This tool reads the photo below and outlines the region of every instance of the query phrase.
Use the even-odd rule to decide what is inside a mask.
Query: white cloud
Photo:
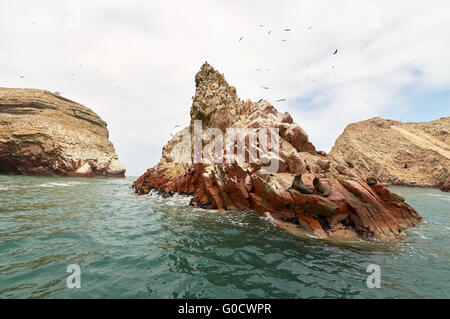
[[[194,93],[194,76],[205,59],[225,75],[228,82],[236,87],[241,98],[268,99],[281,111],[289,110],[295,119],[308,133],[318,148],[328,150],[347,124],[374,116],[409,111],[401,93],[404,88],[413,85],[424,90],[450,90],[450,43],[447,39],[450,28],[450,4],[446,1],[256,1],[52,1],[29,1],[3,0],[0,5],[0,85],[10,87],[32,87],[57,91],[93,109],[108,122],[111,139],[130,175],[140,174],[159,160],[161,149],[176,125],[188,125],[191,97]],[[287,103],[274,103],[281,98],[288,98]],[[270,90],[261,89],[262,84],[269,86]],[[338,55],[331,55],[337,47]]]

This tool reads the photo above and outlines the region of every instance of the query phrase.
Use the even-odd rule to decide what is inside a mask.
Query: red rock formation
[[[263,216],[268,211],[275,219],[275,224],[294,233],[309,233],[321,238],[394,240],[404,236],[403,228],[416,225],[422,219],[416,211],[404,202],[403,198],[392,193],[381,184],[369,186],[356,171],[341,159],[316,151],[305,132],[293,121],[290,115],[277,112],[267,101],[251,102],[238,99],[235,88],[227,84],[223,76],[205,62],[196,78],[196,93],[191,110],[191,124],[177,135],[164,147],[161,161],[134,182],[133,186],[137,194],[147,194],[153,189],[167,196],[177,193],[192,195],[192,206],[224,210],[252,210]],[[204,131],[210,128],[218,128],[223,134],[230,128],[277,128],[279,135],[279,152],[274,147],[251,163],[250,138],[245,139],[246,160],[239,160],[236,149],[232,152],[234,161],[211,161],[212,157],[218,154],[218,158],[226,157],[206,142],[213,140]],[[314,190],[313,177],[318,177],[332,192],[327,198],[316,191],[308,196],[290,187],[296,174],[302,174],[303,184]],[[196,137],[195,120],[202,120],[204,160],[196,164],[196,155],[193,143]],[[277,171],[266,174],[262,169],[268,165],[266,158],[278,160],[279,164]],[[263,148],[263,141],[259,135],[256,144],[259,151]]]
[[[0,174],[7,174],[53,176],[70,176],[93,177],[99,176],[118,177],[125,177],[125,169],[120,163],[112,143],[108,140],[109,134],[106,123],[97,114],[82,105],[50,92],[41,90],[0,88]]]

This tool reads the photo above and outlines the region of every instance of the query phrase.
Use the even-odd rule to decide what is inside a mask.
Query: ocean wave
[[[450,200],[450,195],[446,194],[439,194],[425,193],[424,196],[436,197],[441,198],[446,200]]]
[[[150,199],[155,202],[161,204],[163,203],[169,206],[187,206],[193,196],[181,195],[177,193],[169,197],[165,197],[155,190],[151,190],[149,193],[143,196],[145,198]]]
[[[449,201],[450,201],[450,194],[444,194],[446,193],[441,194],[425,193],[424,194],[420,194],[419,196],[423,198],[423,200],[429,200],[437,202],[445,203]]]
[[[68,187],[82,185],[87,184],[89,183],[83,182],[79,182],[72,181],[68,182],[51,182],[33,185],[18,185],[4,186],[0,186],[0,190],[8,190],[19,189],[40,188],[47,188],[64,187]]]
[[[68,187],[80,185],[86,184],[88,183],[83,182],[79,182],[72,181],[68,182],[52,182],[40,184],[32,186],[30,187],[44,187],[48,188],[59,187]]]

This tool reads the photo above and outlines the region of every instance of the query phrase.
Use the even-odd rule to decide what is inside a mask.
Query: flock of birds
[[[55,91],[54,94],[59,95],[60,95],[64,92]],[[24,75],[20,75],[20,78],[23,79],[26,77]],[[71,76],[74,77],[77,75],[74,73],[72,73]],[[100,72],[100,69],[98,68],[97,67],[96,72]],[[82,67],[82,64],[79,64],[79,67]],[[117,86],[118,89],[120,89],[120,86]],[[102,94],[102,96],[107,96],[104,94]],[[34,22],[33,23],[34,25]]]
[[[277,103],[282,102],[284,102],[288,99],[283,98],[281,99],[276,100]],[[286,28],[281,31],[285,32],[291,32],[291,28]],[[261,86],[262,89],[269,90],[269,86]],[[331,54],[335,55],[338,53],[338,49],[337,49]],[[238,42],[241,42],[244,38],[244,36],[241,36]],[[267,34],[269,36],[272,32],[272,30],[269,30]],[[307,30],[311,30],[312,29],[312,25],[307,28]],[[75,73],[71,73],[72,77],[75,77],[76,75]],[[20,75],[20,78],[23,79],[25,78],[24,75]],[[264,25],[260,24],[259,27],[264,28]],[[286,41],[286,39],[281,39],[282,43]],[[56,92],[54,93],[59,95],[62,93],[60,92]],[[181,126],[177,125],[176,124],[175,129],[180,127]],[[262,71],[262,69],[257,69],[258,72]],[[101,71],[98,69],[96,69],[96,73],[97,72]],[[265,69],[265,71],[270,71],[270,69]],[[79,64],[80,68],[83,64]],[[169,135],[173,136],[173,133]],[[32,23],[35,24],[35,22]]]
[[[288,28],[287,28],[282,30],[285,32],[289,32],[292,30]],[[245,37],[241,36],[239,40],[239,42],[243,40],[242,39]],[[268,33],[268,35],[270,35],[272,31],[273,30],[269,30]],[[265,26],[263,25],[258,25],[263,28]],[[313,27],[311,26],[307,29],[309,30]],[[284,39],[282,39],[282,41],[287,41]]]
[[[291,30],[290,28],[286,28],[281,31],[285,32],[290,32]],[[287,100],[285,99],[279,99],[275,102],[284,102]],[[338,53],[338,49],[334,49],[336,50],[332,53],[332,55],[336,55]],[[261,86],[262,89],[269,90],[269,87],[265,86]],[[237,42],[241,42],[244,38],[242,35]],[[262,71],[263,70],[259,68],[255,70],[258,72]],[[308,27],[308,31],[312,29],[312,25]],[[268,33],[269,36],[273,30],[269,30]],[[264,28],[264,25],[260,24],[259,27]],[[280,40],[285,43],[286,39],[285,39]],[[266,71],[270,71],[270,69],[266,69]],[[334,69],[334,66],[331,67]]]

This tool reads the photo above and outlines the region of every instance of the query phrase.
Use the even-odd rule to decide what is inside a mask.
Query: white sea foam
[[[443,193],[441,194],[425,193],[423,196],[436,198],[436,200],[441,201],[450,201],[450,194]]]
[[[53,182],[45,183],[33,186],[31,187],[44,187],[48,188],[61,187],[68,187],[80,185],[84,184],[88,184],[87,183],[81,182],[69,181],[71,182]]]
[[[441,194],[426,193],[423,195],[427,196],[436,197],[449,199],[450,197],[450,195],[448,194],[443,193]]]
[[[177,193],[167,198],[163,196],[157,191],[153,189],[148,194],[144,195],[144,197],[149,198],[156,202],[157,203],[162,203],[166,204],[170,206],[184,206],[188,205],[192,197],[192,196],[181,195]]]
[[[259,217],[269,222],[274,225],[276,225],[275,220],[271,215],[269,212],[265,212],[263,216]]]

